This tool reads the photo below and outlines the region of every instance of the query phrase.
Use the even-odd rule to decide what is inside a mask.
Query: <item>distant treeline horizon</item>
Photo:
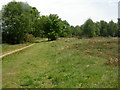
[[[74,26],[69,24],[70,23],[65,20],[63,20],[56,14],[44,15],[40,15],[40,13],[37,9],[36,7],[33,7],[29,5],[30,4],[24,2],[20,2],[12,1],[13,2],[9,2],[6,6],[5,4],[0,12],[0,16],[2,16],[0,23],[3,23],[0,26],[2,30],[2,39],[3,43],[15,44],[27,42],[32,42],[34,37],[47,38],[51,41],[51,40],[55,40],[59,37],[79,37],[77,38],[87,37],[89,38],[101,36],[104,37],[120,37],[120,19],[118,19],[118,23],[113,22],[112,20],[108,22],[101,20],[98,22],[94,22],[92,19],[88,18],[82,25],[78,25]]]

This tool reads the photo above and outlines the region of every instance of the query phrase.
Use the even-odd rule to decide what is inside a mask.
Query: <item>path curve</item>
[[[0,55],[0,59],[1,58],[8,55],[22,50],[29,47],[35,45],[33,44],[26,46],[19,49],[14,50],[9,52],[2,55]]]

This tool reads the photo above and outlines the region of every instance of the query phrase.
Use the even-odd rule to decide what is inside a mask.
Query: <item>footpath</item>
[[[22,50],[29,47],[33,46],[35,44],[31,44],[31,45],[26,46],[19,49],[14,50],[4,54],[0,55],[0,59],[1,58],[8,55]]]

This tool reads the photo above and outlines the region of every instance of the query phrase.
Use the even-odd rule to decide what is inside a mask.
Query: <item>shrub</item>
[[[28,42],[33,42],[34,40],[34,36],[31,34],[26,34],[25,37],[25,41]]]

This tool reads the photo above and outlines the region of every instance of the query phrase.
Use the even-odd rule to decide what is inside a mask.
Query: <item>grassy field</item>
[[[118,87],[118,65],[117,67],[118,59],[118,42],[117,38],[97,38],[87,39],[67,38],[60,38],[60,39],[56,41],[46,42],[48,41],[44,42],[37,43],[30,47],[26,49],[16,53],[7,56],[2,59],[3,63],[2,67],[3,71],[2,76],[3,74],[3,88],[114,88]]]
[[[9,52],[16,49],[21,48],[30,44],[31,43],[27,44],[17,44],[13,45],[7,44],[2,44],[2,52],[3,54],[7,52]]]
[[[5,44],[1,44],[0,49],[1,50],[2,48],[2,54],[15,50],[29,45],[32,44],[32,43],[30,43],[18,44],[12,45],[4,43]],[[33,43],[35,43],[36,43],[47,40],[46,38],[36,38]]]

